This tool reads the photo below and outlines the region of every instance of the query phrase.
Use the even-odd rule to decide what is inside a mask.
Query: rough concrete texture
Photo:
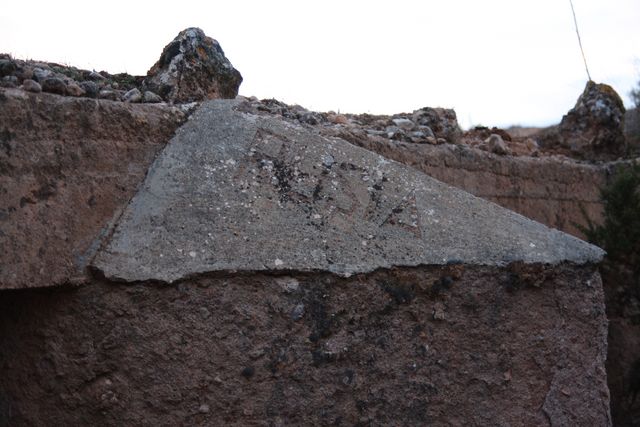
[[[604,254],[600,249],[437,181],[415,170],[339,139],[328,139],[282,120],[234,111],[239,102],[218,100],[205,103],[178,132],[153,165],[143,186],[126,209],[106,247],[98,253],[93,265],[109,278],[131,281],[155,280],[170,282],[197,274],[215,271],[265,270],[327,271],[345,276],[395,266],[433,265],[461,262],[467,264],[504,265],[517,260],[531,263],[598,262]]]
[[[463,145],[435,145],[394,142],[384,139],[341,130],[331,132],[331,135],[343,138],[352,143],[417,169],[441,181],[464,190],[474,195],[493,202],[549,226],[579,237],[584,236],[576,225],[587,226],[583,210],[596,223],[601,220],[603,209],[599,190],[605,186],[616,167],[615,163],[604,164],[592,164],[580,162],[562,156],[546,157],[508,157],[492,154]]]
[[[327,273],[280,275],[251,274],[202,276],[173,286],[116,284],[98,280],[77,289],[4,291],[0,303],[0,425],[128,425],[151,426],[194,425],[388,425],[610,426],[604,365],[607,327],[600,278],[594,267],[562,264],[555,266],[513,265],[509,268],[469,266],[402,268],[342,278]]]
[[[91,245],[113,217],[114,213],[125,205],[132,196],[154,158],[183,120],[185,115],[173,107],[153,105],[133,105],[98,100],[64,97],[48,94],[34,94],[15,89],[0,89],[0,249],[0,289],[53,285],[82,280],[84,266],[96,248]]]

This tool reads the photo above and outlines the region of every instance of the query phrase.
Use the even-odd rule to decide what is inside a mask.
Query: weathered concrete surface
[[[531,263],[598,262],[604,254],[600,249],[437,181],[413,169],[338,139],[328,139],[282,120],[234,111],[239,102],[218,100],[205,103],[179,131],[154,164],[141,190],[126,209],[106,247],[99,252],[93,264],[109,278],[131,281],[152,280],[170,282],[201,273],[216,271],[261,270],[327,271],[346,276],[396,266],[433,265],[461,262],[467,264],[504,265],[517,260]]]
[[[280,276],[260,274],[201,277],[173,286],[115,284],[99,281],[77,289],[3,291],[0,301],[0,425],[21,426],[44,425],[164,426],[177,425],[384,425],[610,426],[604,365],[607,325],[599,276],[593,267],[562,264],[555,266],[522,266],[512,268],[453,266],[396,269],[342,279],[326,273]]]
[[[144,177],[151,162],[183,120],[184,114],[172,107],[153,105],[138,105],[46,94],[34,94],[15,89],[0,89],[0,289],[55,285],[82,280],[84,267],[94,252],[93,243],[112,218],[115,212],[127,203]]]
[[[606,185],[616,164],[590,164],[558,156],[550,157],[524,157],[500,156],[462,145],[435,145],[394,142],[368,135],[356,134],[347,130],[331,131],[331,133],[364,148],[413,167],[441,181],[464,190],[474,195],[493,202],[546,225],[579,237],[584,236],[576,225],[587,226],[582,210],[596,223],[602,219],[603,208],[599,190]]]

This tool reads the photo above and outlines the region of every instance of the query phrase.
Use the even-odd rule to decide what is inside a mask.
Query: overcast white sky
[[[587,81],[577,42],[568,0],[553,0],[325,1],[158,1],[111,0],[103,2],[32,0],[3,2],[0,12],[0,52],[11,53],[16,57],[53,61],[90,69],[144,74],[159,57],[163,47],[185,27],[198,26],[220,43],[228,58],[245,78],[239,92],[244,95],[278,99],[321,111],[386,113],[409,112],[424,106],[454,107],[462,125],[545,125],[555,123],[572,107]],[[573,0],[593,80],[611,84],[630,107],[628,92],[640,78],[640,0]]]

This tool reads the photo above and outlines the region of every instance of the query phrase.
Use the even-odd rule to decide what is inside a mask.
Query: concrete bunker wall
[[[180,270],[162,268],[164,262],[148,267],[126,250],[156,256],[156,245],[138,247],[126,244],[138,221],[175,237],[181,226],[171,218],[176,207],[186,212],[223,200],[211,198],[211,186],[189,186],[189,197],[160,198],[149,218],[124,196],[104,208],[95,226],[80,236],[97,238],[113,216],[119,226],[97,249],[99,255],[88,271],[81,260],[71,271],[86,274],[74,283],[80,287],[4,290],[0,299],[0,422],[10,425],[95,423],[105,425],[175,425],[187,421],[195,424],[382,423],[421,424],[474,423],[610,425],[604,358],[606,354],[606,319],[600,279],[593,264],[602,254],[594,248],[452,189],[453,198],[441,195],[442,185],[407,169],[361,151],[359,156],[390,167],[389,181],[411,176],[433,194],[434,211],[447,212],[442,222],[454,232],[461,219],[468,225],[499,216],[505,228],[483,238],[483,231],[467,227],[476,237],[441,230],[447,244],[431,253],[425,243],[430,232],[438,232],[438,221],[419,234],[411,222],[433,212],[417,203],[414,210],[388,210],[401,245],[386,252],[387,239],[374,240],[381,248],[365,250],[368,234],[357,240],[336,231],[323,250],[350,248],[352,254],[362,252],[363,257],[321,258],[308,263],[304,252],[295,252],[295,266],[282,265],[287,259],[237,268],[216,266],[216,257],[200,257],[201,252],[167,244]],[[315,204],[313,188],[286,186],[279,181],[293,174],[293,166],[268,169],[264,183],[276,188],[274,203],[288,204],[287,192],[294,189]],[[152,180],[159,169],[151,170],[144,184],[140,164],[124,157],[113,164],[137,171],[124,187],[127,195],[158,196]],[[297,225],[327,233],[349,219],[361,206],[345,205],[344,214],[328,225],[315,224],[314,212],[295,207]],[[72,258],[77,237],[72,226],[65,232],[70,242],[56,253],[44,252],[42,262],[55,267],[56,256]],[[341,179],[359,168],[339,169],[340,158],[324,156],[318,171],[310,164],[300,172],[320,177],[334,162]],[[370,182],[363,173],[354,184],[353,199],[365,206],[371,202]],[[13,287],[45,287],[52,284],[42,268]],[[378,212],[389,207],[380,199],[372,212],[361,210],[381,229],[390,225]],[[242,228],[222,235],[237,246],[221,247],[220,251],[241,248]],[[61,179],[89,177],[88,168],[67,168]],[[356,149],[336,140],[337,153],[347,157]],[[299,161],[285,151],[273,150],[274,160]],[[11,168],[3,178],[11,184],[25,176]],[[189,166],[176,157],[177,168],[166,176],[180,176]],[[58,212],[74,213],[77,205],[61,202]],[[55,192],[41,207],[44,213],[60,195]],[[30,144],[31,138],[11,138],[10,144]],[[178,133],[182,143],[191,138],[188,127]],[[282,242],[296,242],[293,226]],[[209,132],[226,132],[214,123],[208,122]],[[195,225],[212,217],[198,212]],[[237,159],[225,157],[224,163],[238,168]],[[46,247],[46,239],[34,238],[33,242]],[[43,237],[57,231],[42,227]],[[43,96],[43,102],[55,103],[55,97]],[[159,124],[175,120],[159,115]],[[347,265],[332,271],[336,261]],[[258,119],[244,117],[252,127]],[[16,254],[4,252],[3,262]],[[275,135],[264,131],[265,141]],[[43,108],[36,101],[28,108]],[[19,220],[9,215],[5,223]]]

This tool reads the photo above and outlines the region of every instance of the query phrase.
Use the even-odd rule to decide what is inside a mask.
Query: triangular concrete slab
[[[204,103],[178,132],[153,165],[142,188],[127,207],[107,244],[96,256],[93,265],[110,278],[130,281],[153,280],[171,282],[200,273],[219,271],[263,270],[328,271],[344,276],[383,268],[459,262],[468,264],[503,265],[515,261],[530,263],[598,262],[604,254],[601,249],[435,180],[413,169],[339,139],[328,139],[301,127],[273,117],[252,115],[238,110],[239,101],[216,100]]]

